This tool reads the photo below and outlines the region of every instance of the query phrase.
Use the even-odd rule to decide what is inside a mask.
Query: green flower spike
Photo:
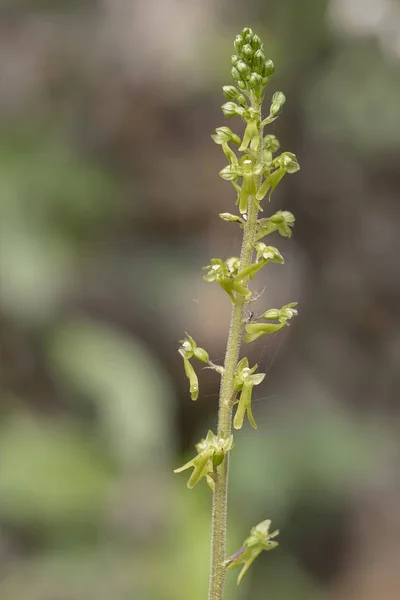
[[[248,299],[251,297],[251,293],[249,289],[236,281],[235,279],[239,269],[240,262],[237,257],[231,257],[224,262],[220,259],[212,259],[211,264],[202,268],[205,270],[209,269],[209,271],[204,277],[205,281],[210,282],[217,282],[228,294],[233,304],[237,303],[234,294],[235,293],[241,295]]]
[[[250,370],[247,358],[243,358],[238,364],[234,388],[235,392],[241,392],[233,423],[234,429],[241,429],[246,413],[249,421],[253,428],[257,428],[252,412],[251,398],[252,394],[252,390],[255,385],[259,385],[265,378],[265,373],[255,373],[258,366],[256,363]]]
[[[265,312],[261,317],[267,320],[278,320],[280,323],[251,323],[246,326],[246,333],[243,337],[244,342],[249,343],[256,340],[263,335],[273,333],[277,331],[286,325],[289,325],[288,321],[298,314],[298,311],[294,308],[298,303],[290,303],[279,309],[271,309]]]
[[[213,489],[214,485],[213,474],[222,462],[227,452],[230,451],[233,445],[233,436],[231,435],[226,439],[217,437],[210,429],[206,438],[201,440],[196,446],[198,454],[191,460],[181,467],[174,470],[174,473],[179,473],[189,468],[193,467],[193,471],[186,486],[191,489],[205,476],[209,485]]]
[[[185,373],[190,383],[190,391],[192,400],[197,400],[199,392],[199,388],[198,379],[193,367],[190,362],[190,360],[193,356],[202,362],[207,363],[209,362],[209,357],[207,352],[202,348],[198,348],[193,338],[186,333],[186,337],[184,340],[180,340],[181,346],[179,352],[183,358]]]
[[[269,529],[271,524],[271,520],[265,520],[260,523],[251,529],[250,535],[244,542],[243,546],[229,558],[224,562],[227,570],[243,565],[243,567],[238,577],[237,582],[238,586],[240,584],[244,576],[254,561],[263,550],[272,550],[280,544],[272,538],[276,537],[279,533],[279,529],[269,534]]]

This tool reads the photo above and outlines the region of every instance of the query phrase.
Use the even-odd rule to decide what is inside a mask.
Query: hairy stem
[[[215,476],[215,488],[213,493],[212,516],[211,565],[208,600],[222,600],[225,580],[225,570],[227,518],[228,482],[229,464],[229,453],[227,453]],[[237,295],[232,311],[229,333],[225,357],[224,372],[221,381],[219,401],[218,428],[218,437],[227,438],[231,431],[234,388],[234,377],[239,357],[246,301],[243,296]],[[244,270],[251,265],[253,254],[253,246],[255,238],[258,210],[254,198],[250,197],[248,201],[247,219],[245,223],[240,258],[240,270]],[[251,100],[252,107],[259,111],[261,120],[261,102],[253,96]],[[260,144],[258,158],[261,162],[263,146],[262,128],[260,126]],[[257,187],[261,184],[259,180]]]

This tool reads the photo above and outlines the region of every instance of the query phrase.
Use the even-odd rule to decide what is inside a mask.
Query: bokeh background
[[[237,590],[233,571],[228,576],[229,599],[314,600],[397,600],[400,596],[400,433],[399,410],[400,368],[400,2],[393,0],[233,0],[229,2],[168,0],[2,0],[0,10],[0,101],[1,313],[2,371],[0,438],[1,474],[0,513],[0,600],[205,600],[209,566],[210,492],[205,484],[188,492],[185,477],[171,472],[193,454],[193,446],[215,422],[218,386],[216,374],[200,369],[201,392],[198,402],[192,404],[177,347],[186,329],[218,361],[223,359],[230,311],[229,301],[219,287],[203,282],[201,268],[213,256],[229,257],[239,252],[238,228],[217,219],[217,212],[233,210],[234,188],[217,177],[226,160],[209,136],[218,125],[242,126],[223,117],[221,85],[229,84],[233,36],[248,25],[260,35],[277,68],[268,91],[283,90],[288,98],[282,116],[271,130],[279,137],[282,149],[297,153],[302,171],[285,178],[267,211],[292,210],[297,220],[292,240],[271,239],[285,255],[286,266],[266,269],[255,311],[298,300],[300,315],[289,329],[249,347],[250,359],[269,375],[257,390],[254,412],[259,428],[256,433],[247,426],[237,435],[230,480],[230,553],[236,550],[254,524],[268,517],[281,531],[279,549],[260,557]]]

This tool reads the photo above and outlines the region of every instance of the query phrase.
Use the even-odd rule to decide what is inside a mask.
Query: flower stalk
[[[198,379],[190,359],[194,358],[206,363],[221,376],[217,434],[209,431],[206,438],[196,445],[197,455],[175,473],[194,467],[188,482],[188,488],[194,487],[204,477],[213,492],[211,558],[208,600],[223,600],[226,570],[242,564],[243,568],[238,579],[238,584],[256,557],[264,550],[272,549],[279,543],[269,540],[279,533],[268,534],[270,521],[266,520],[254,527],[240,550],[226,560],[226,544],[229,456],[233,446],[232,424],[236,430],[241,429],[246,419],[255,430],[256,425],[252,411],[252,389],[263,381],[265,374],[257,372],[258,366],[250,367],[246,356],[239,361],[241,342],[249,343],[263,335],[272,333],[284,327],[298,313],[292,302],[279,309],[269,309],[262,316],[264,323],[246,322],[245,311],[252,299],[249,283],[261,269],[270,262],[284,264],[284,259],[278,249],[258,240],[275,232],[290,238],[295,217],[288,211],[279,211],[268,218],[258,219],[259,212],[263,210],[261,203],[267,196],[269,201],[272,193],[286,173],[295,173],[299,168],[295,155],[289,152],[273,157],[280,144],[273,134],[264,135],[264,128],[278,117],[285,100],[283,92],[277,92],[273,95],[268,117],[263,120],[262,109],[265,88],[274,71],[272,60],[266,60],[261,39],[247,27],[235,39],[231,73],[236,85],[223,86],[223,94],[228,101],[221,108],[226,117],[239,116],[246,124],[242,139],[225,126],[217,128],[211,139],[220,146],[229,164],[219,172],[222,178],[232,183],[237,195],[236,203],[240,214],[221,213],[220,217],[226,222],[238,223],[243,232],[240,257],[231,257],[227,259],[213,258],[206,268],[205,281],[218,283],[227,294],[232,304],[232,311],[224,367],[219,367],[212,362],[204,349],[198,347],[193,339],[187,333],[179,351],[184,361],[185,374],[189,380],[191,397],[195,401],[199,395]],[[229,144],[238,146],[239,157]]]

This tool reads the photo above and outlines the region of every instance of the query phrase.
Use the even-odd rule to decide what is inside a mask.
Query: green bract
[[[249,343],[264,335],[276,332],[289,324],[297,314],[296,303],[289,303],[279,309],[269,308],[257,319],[248,307],[254,299],[249,284],[268,263],[284,264],[284,258],[277,247],[263,243],[262,239],[275,232],[284,237],[291,238],[295,218],[290,211],[280,210],[263,218],[257,218],[274,191],[286,174],[293,174],[300,168],[294,153],[286,151],[276,155],[281,147],[276,136],[265,129],[281,115],[286,99],[281,90],[268,96],[269,110],[266,117],[262,118],[262,106],[268,84],[275,70],[274,63],[266,56],[261,39],[247,26],[234,40],[234,52],[231,58],[231,81],[221,89],[226,100],[222,107],[224,117],[241,119],[243,136],[236,133],[224,123],[211,136],[214,142],[220,146],[228,163],[219,172],[221,178],[231,183],[235,191],[235,200],[239,214],[220,212],[219,217],[226,222],[237,223],[242,234],[240,257],[212,258],[205,269],[204,281],[218,284],[228,295],[233,305],[225,358],[223,367],[210,361],[208,353],[187,334],[179,350],[184,362],[184,369],[190,384],[190,395],[195,401],[199,394],[199,382],[191,362],[194,357],[221,375],[221,382],[218,411],[218,429],[216,435],[211,431],[196,445],[197,455],[175,472],[193,468],[187,485],[190,489],[204,477],[213,491],[211,578],[208,600],[222,600],[225,575],[225,570],[243,565],[238,580],[238,584],[257,556],[264,550],[270,550],[278,545],[273,539],[279,532],[269,533],[270,521],[265,520],[252,529],[242,548],[227,560],[225,552],[226,528],[226,505],[229,462],[226,455],[233,447],[232,425],[235,430],[241,430],[246,417],[252,427],[256,429],[252,408],[252,394],[254,386],[261,384],[266,373],[257,373],[257,364],[250,368],[247,357],[239,358],[242,341]]]

